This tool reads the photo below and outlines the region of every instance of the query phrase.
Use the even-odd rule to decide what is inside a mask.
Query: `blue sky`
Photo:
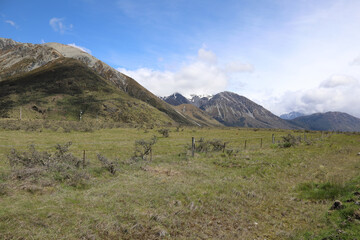
[[[295,110],[307,113],[331,111],[343,111],[360,117],[359,99],[360,89],[360,1],[356,0],[256,0],[154,0],[150,1],[138,0],[74,0],[52,1],[0,0],[0,37],[11,38],[17,41],[30,43],[57,42],[79,46],[113,67],[133,77],[139,82],[157,95],[169,95],[176,91],[188,96],[193,93],[198,94],[212,94],[226,90],[235,92],[257,102],[277,114]]]

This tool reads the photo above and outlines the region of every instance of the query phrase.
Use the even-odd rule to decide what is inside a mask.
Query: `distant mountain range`
[[[77,48],[57,43],[33,44],[16,42],[10,39],[0,38],[0,118],[18,118],[20,109],[23,119],[33,119],[37,118],[46,119],[71,120],[88,119],[95,119],[145,125],[177,125],[210,126],[231,126],[263,128],[302,129],[319,130],[360,131],[360,119],[354,117],[344,113],[332,112],[301,116],[301,113],[293,112],[279,117],[245,97],[231,92],[223,92],[213,95],[199,96],[193,95],[188,99],[179,93],[175,93],[167,97],[159,98],[146,89],[133,79],[121,73],[87,53]]]
[[[185,97],[178,93],[163,98],[167,103],[175,105],[174,102],[179,103],[191,104],[197,107],[222,124],[226,126],[235,126],[261,128],[278,128],[289,129],[298,128],[298,126],[294,125],[290,122],[283,120],[261,106],[244,97],[232,92],[222,92],[215,95],[203,96],[192,95],[190,99],[186,99]]]
[[[183,96],[179,93],[174,94],[162,99],[172,105],[176,99],[178,104],[182,103],[187,104],[189,103],[197,107],[222,124],[226,126],[237,126],[244,127],[265,128],[298,129],[302,129],[326,131],[360,131],[360,119],[345,113],[335,112],[319,113],[306,116],[302,113],[298,112],[289,112],[291,113],[281,115],[280,118],[270,112],[261,106],[246,98],[235,93],[229,92],[222,92],[214,95],[202,96],[193,95],[188,99]]]

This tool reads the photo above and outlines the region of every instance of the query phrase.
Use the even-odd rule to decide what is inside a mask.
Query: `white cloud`
[[[324,81],[320,84],[320,87],[325,88],[334,88],[342,86],[348,87],[349,86],[358,85],[358,80],[352,77],[344,75],[333,75],[328,79]]]
[[[207,50],[203,48],[202,48],[198,50],[198,56],[199,60],[210,63],[216,63],[217,61],[217,56],[211,51]]]
[[[66,45],[71,46],[79,49],[84,52],[86,52],[90,54],[92,54],[91,50],[87,48],[80,46],[79,46],[74,43],[71,43]]]
[[[5,20],[5,23],[7,23],[16,28],[18,28],[17,24],[13,21],[11,20]]]
[[[141,68],[133,71],[122,68],[118,68],[119,71],[133,78],[156,95],[162,96],[166,96],[176,92],[180,92],[186,96],[190,96],[190,94],[214,94],[226,90],[229,81],[234,71],[229,71],[227,67],[221,67],[217,62],[217,56],[211,51],[202,48],[199,49],[197,57],[191,62],[186,63],[178,71],[159,71],[146,68]],[[238,68],[236,72],[248,72],[247,68],[240,69]]]
[[[49,23],[51,27],[52,27],[55,32],[61,32],[59,33],[63,34],[68,31],[72,29],[73,27],[73,25],[72,24],[68,25],[65,25],[64,22],[64,18],[59,18],[53,17],[55,18],[50,19]]]
[[[252,72],[254,71],[254,67],[251,64],[245,63],[234,61],[230,62],[226,65],[226,67],[227,71],[232,72]]]
[[[278,114],[294,111],[298,111],[310,114],[318,112],[337,111],[348,113],[360,118],[360,108],[358,107],[360,103],[359,99],[360,93],[360,82],[356,79],[350,76],[338,75],[334,75],[322,82],[319,87],[305,90],[293,91],[289,91],[283,94],[283,96],[277,99],[273,99],[271,104],[269,104],[271,109]]]
[[[359,66],[360,64],[360,56],[359,56],[353,60],[350,64],[351,65],[355,66]]]

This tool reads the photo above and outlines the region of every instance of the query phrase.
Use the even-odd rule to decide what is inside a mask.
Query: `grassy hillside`
[[[339,198],[345,203],[347,195],[360,190],[359,173],[360,163],[358,153],[360,146],[359,135],[307,133],[305,142],[301,132],[232,128],[221,129],[201,128],[170,129],[169,137],[165,138],[155,129],[120,128],[99,130],[94,132],[55,132],[44,129],[33,132],[0,130],[0,239],[7,239],[219,239],[321,239],[339,236],[343,239],[355,239],[358,223],[355,206],[357,195],[352,195],[354,202],[348,202],[343,210],[329,210],[335,199]],[[149,141],[155,134],[158,139],[153,146],[152,161],[134,158],[135,141],[142,139]],[[61,158],[70,166],[64,169],[57,163],[44,166],[39,163],[32,165],[35,159],[51,160]],[[68,152],[62,153],[53,146],[69,141],[73,142]],[[192,136],[196,138],[198,151],[192,158],[189,148]],[[69,163],[77,162],[69,153],[80,159],[81,165],[78,169]],[[102,154],[108,160],[101,162],[97,159],[96,153]],[[36,149],[24,154],[29,144],[34,144]],[[83,150],[86,150],[86,167],[82,167]],[[272,134],[275,134],[275,142],[280,141],[282,147],[272,143]],[[28,164],[23,166],[16,159],[25,159]],[[282,139],[290,133],[296,138],[287,137],[287,145]],[[115,166],[116,174],[110,174],[111,166]],[[320,194],[329,188],[332,194]],[[17,152],[11,154],[11,148],[16,148]],[[220,149],[226,141],[225,151]],[[344,216],[347,223],[341,226]],[[48,151],[49,155],[36,152]],[[221,151],[213,151],[216,145]],[[296,142],[300,136],[302,141]]]
[[[172,124],[175,122],[165,114],[152,106],[130,96],[114,86],[78,61],[73,59],[61,58],[42,67],[28,73],[16,76],[0,82],[0,113],[1,117],[5,117],[16,118],[20,117],[20,107],[22,112],[21,114],[23,119],[34,119],[79,120],[81,111],[82,120],[91,119],[96,119],[138,124]]]

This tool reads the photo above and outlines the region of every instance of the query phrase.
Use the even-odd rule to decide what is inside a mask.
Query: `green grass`
[[[307,137],[311,144],[302,143],[290,148],[277,148],[271,141],[273,132],[277,141],[289,133],[299,137],[302,132],[233,128],[182,128],[178,130],[170,128],[169,137],[163,137],[157,129],[131,128],[102,129],[91,132],[76,132],[52,131],[46,128],[35,131],[24,131],[0,130],[0,239],[7,239],[181,239],[310,239],[325,235],[348,214],[354,214],[350,207],[332,213],[330,221],[327,215],[334,198],[346,195],[354,189],[360,190],[359,183],[354,180],[359,175],[360,159],[356,155],[360,146],[359,135],[327,134],[322,138],[320,132],[308,132]],[[56,152],[54,146],[58,143],[64,144],[69,141],[73,142],[69,152],[81,159],[84,149],[89,164],[84,170],[90,176],[85,186],[75,187],[66,182],[46,179],[30,182],[11,178],[12,172],[6,157],[12,146],[24,152],[31,143],[40,151]],[[196,153],[193,159],[188,148],[192,138],[209,140],[218,139],[228,142],[225,152]],[[131,161],[136,141],[140,139],[150,140],[155,134],[159,139],[153,147],[153,162]],[[97,159],[97,152],[117,163],[118,169],[114,176],[105,169]],[[349,234],[357,234],[356,229],[352,227],[345,229]],[[326,196],[328,189],[337,189],[337,193]],[[306,193],[316,197],[309,197],[301,195]],[[264,145],[259,148],[261,137]],[[247,149],[243,148],[247,138]]]
[[[329,182],[321,183],[316,183],[310,182],[312,183],[304,183],[299,185],[298,189],[300,192],[300,197],[306,199],[317,199],[315,200],[323,199],[327,199],[334,200],[338,197],[342,196],[348,193],[348,192],[355,191],[357,187],[350,183],[343,184],[339,183],[333,183]]]

